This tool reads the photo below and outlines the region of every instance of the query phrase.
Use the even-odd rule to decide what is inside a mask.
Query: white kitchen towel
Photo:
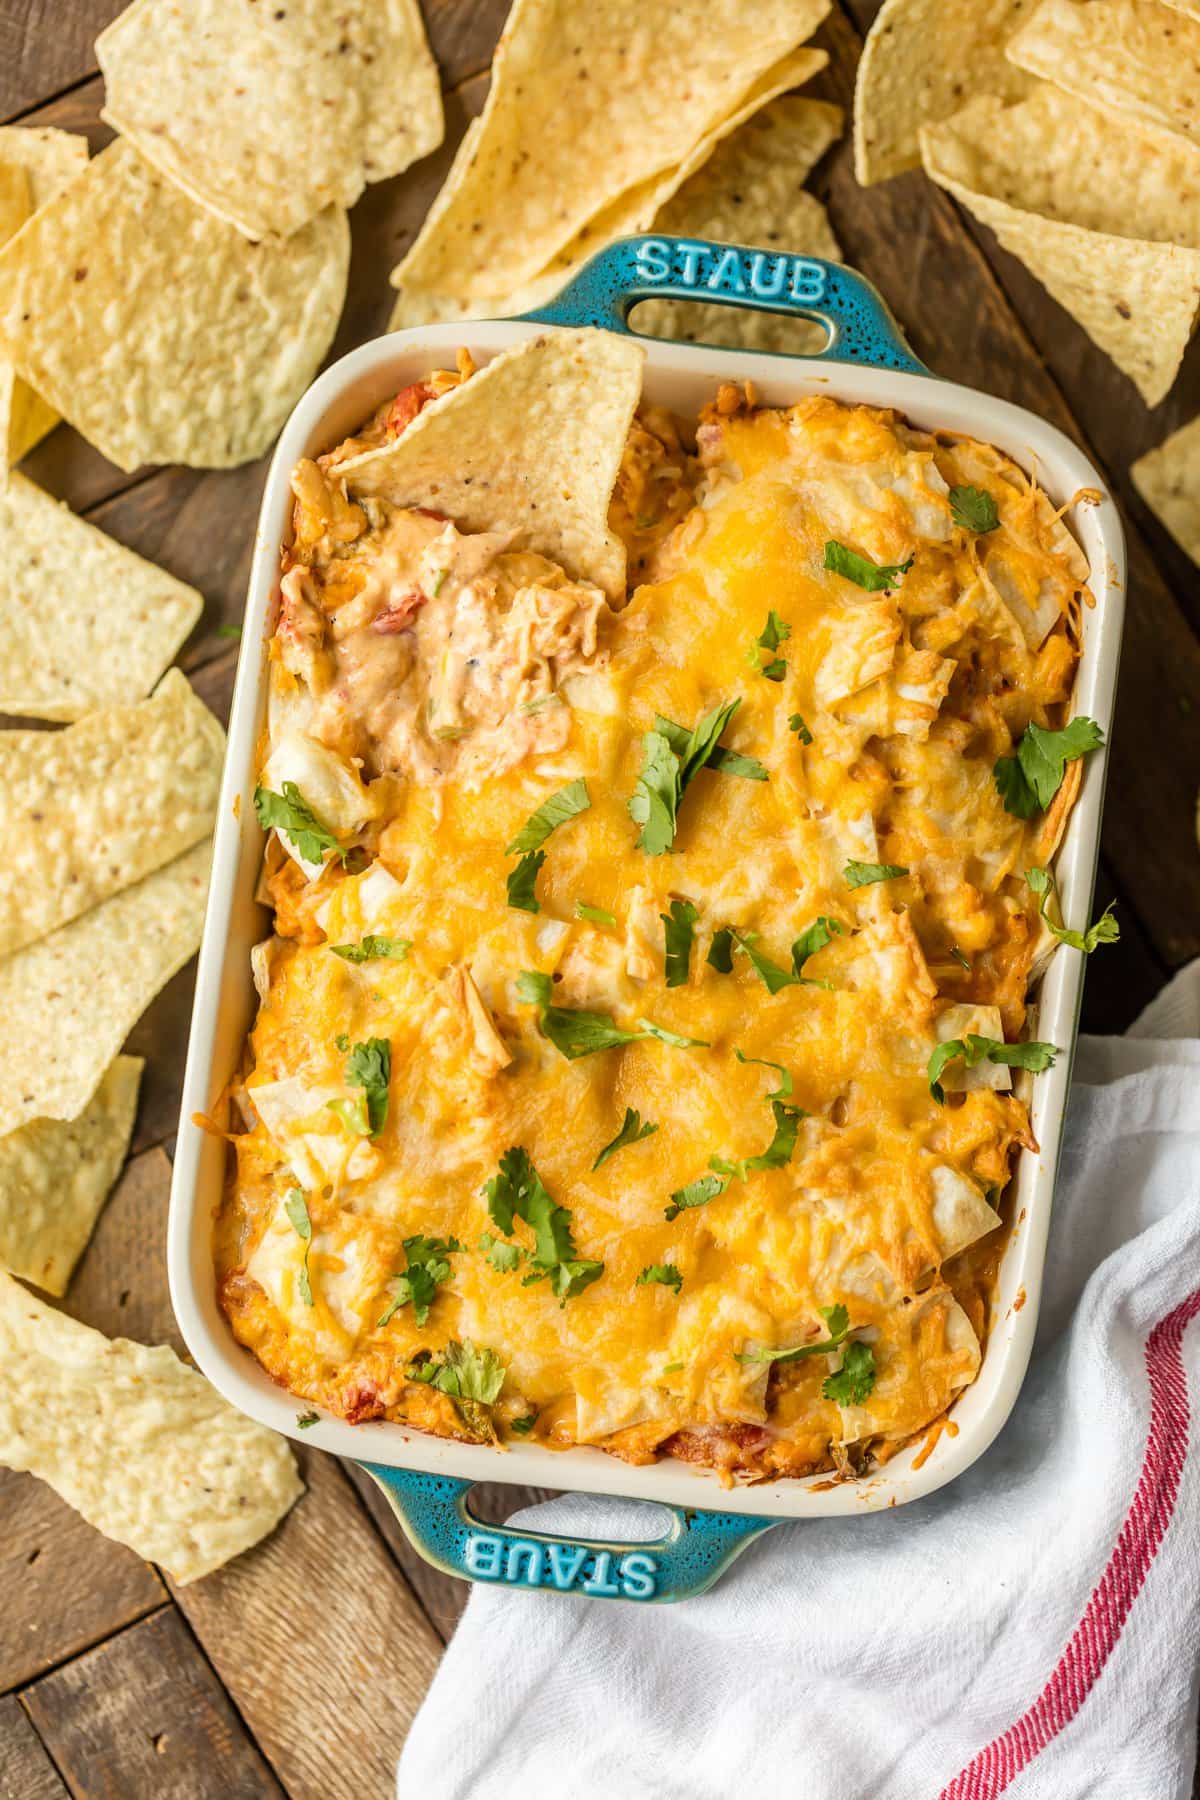
[[[399,1770],[400,1800],[641,1800],[987,1800],[1009,1790],[1021,1800],[1178,1800],[1192,1792],[1200,1618],[1200,1453],[1189,1451],[1190,1416],[1200,1382],[1200,1142],[1200,962],[1179,974],[1123,1040],[1083,1039],[1078,1050],[1034,1362],[1015,1413],[991,1449],[959,1480],[927,1499],[884,1514],[777,1527],[751,1546],[708,1596],[651,1608],[477,1585],[405,1747]],[[650,1537],[644,1510],[631,1503],[570,1495],[521,1515],[519,1521],[577,1536]]]

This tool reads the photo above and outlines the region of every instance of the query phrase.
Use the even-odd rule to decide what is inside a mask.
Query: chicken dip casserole
[[[641,346],[597,331],[524,338],[478,370],[469,355],[402,390],[348,441],[296,466],[254,806],[268,838],[259,896],[273,911],[273,933],[252,954],[258,1013],[229,1098],[230,1175],[215,1234],[220,1300],[238,1340],[300,1401],[355,1423],[381,1418],[458,1440],[596,1446],[636,1464],[674,1456],[736,1480],[864,1473],[937,1423],[979,1369],[1003,1232],[999,1207],[1019,1146],[1033,1150],[1028,1093],[1056,1052],[1030,1029],[1026,991],[1063,929],[1049,867],[1099,729],[1070,713],[1089,569],[1037,481],[989,445],[917,431],[896,414],[819,397],[768,408],[748,385],[719,385],[696,419],[643,402]]]

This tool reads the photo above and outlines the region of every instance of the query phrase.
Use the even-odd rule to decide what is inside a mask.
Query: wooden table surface
[[[268,1542],[202,1582],[180,1590],[126,1549],[103,1539],[33,1478],[0,1472],[0,1797],[47,1800],[65,1793],[125,1800],[290,1795],[302,1800],[379,1800],[392,1791],[397,1754],[467,1592],[417,1559],[367,1479],[316,1452],[300,1451],[308,1493]],[[1149,414],[1134,390],[1032,278],[919,173],[860,192],[845,140],[814,177],[849,261],[881,288],[917,351],[935,370],[1026,405],[1084,444],[1124,504],[1130,551],[1130,600],[1111,765],[1098,904],[1116,899],[1123,940],[1097,957],[1088,978],[1084,1021],[1091,1030],[1122,1030],[1171,971],[1200,950],[1200,863],[1195,830],[1200,704],[1200,576],[1131,492],[1129,462],[1200,409],[1200,344],[1167,402]],[[121,474],[64,426],[27,459],[27,473],[105,530],[204,591],[205,615],[180,659],[207,702],[225,716],[237,654],[219,628],[240,621],[264,464],[216,474],[175,468]],[[69,1311],[109,1333],[178,1344],[164,1272],[165,1213],[193,978],[192,967],[177,976],[134,1032],[129,1048],[149,1058],[130,1161],[64,1301]],[[368,190],[352,215],[354,246],[349,295],[333,357],[383,330],[391,303],[387,277],[437,190],[468,119],[480,110],[506,0],[423,0],[446,92],[447,134],[442,150],[400,177]],[[121,0],[1,0],[0,119],[85,131],[95,148],[107,141],[92,42]],[[856,57],[878,0],[842,0],[818,35],[832,66],[809,90],[850,106]],[[482,1497],[499,1518],[528,1492],[496,1487]]]

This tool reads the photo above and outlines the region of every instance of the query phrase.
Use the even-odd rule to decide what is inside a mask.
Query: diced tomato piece
[[[427,596],[416,590],[411,590],[395,602],[386,607],[371,621],[370,630],[380,635],[394,635],[407,629],[416,613],[425,604]]]
[[[402,434],[418,415],[425,405],[436,397],[434,387],[425,380],[411,384],[400,391],[392,403],[385,420],[385,432],[390,439]]]

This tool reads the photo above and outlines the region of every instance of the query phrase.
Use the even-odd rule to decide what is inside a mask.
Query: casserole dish
[[[171,1291],[182,1331],[197,1364],[225,1397],[264,1424],[295,1436],[296,1405],[235,1342],[215,1293],[211,1230],[223,1187],[225,1144],[193,1121],[211,1111],[239,1061],[254,1005],[248,951],[262,935],[262,913],[254,898],[263,843],[252,802],[266,688],[264,652],[278,605],[278,548],[290,529],[290,472],[299,458],[329,449],[396,390],[426,373],[430,356],[466,342],[481,361],[551,325],[591,325],[621,332],[636,301],[656,294],[791,311],[824,324],[830,339],[821,355],[797,359],[646,341],[645,395],[651,402],[693,412],[722,379],[751,379],[766,405],[790,403],[812,394],[895,408],[916,426],[984,438],[1030,469],[1057,505],[1087,489],[1090,502],[1070,507],[1067,518],[1090,563],[1096,606],[1085,614],[1074,710],[1111,723],[1124,588],[1124,548],[1115,507],[1090,463],[1061,434],[1021,409],[932,376],[911,355],[876,292],[853,272],[815,260],[649,236],[623,241],[597,256],[553,304],[524,320],[435,327],[392,335],[353,352],[324,374],[295,410],[274,454],[260,517],[233,709],[174,1174],[169,1239]],[[598,1449],[557,1452],[523,1443],[501,1458],[490,1447],[432,1438],[392,1421],[355,1426],[324,1417],[305,1436],[320,1448],[361,1461],[384,1488],[415,1546],[439,1567],[473,1578],[637,1600],[673,1600],[703,1590],[745,1543],[777,1521],[869,1511],[915,1499],[952,1479],[984,1451],[1010,1412],[1029,1358],[1082,982],[1082,956],[1056,953],[1040,988],[1038,1032],[1065,1052],[1035,1086],[1031,1116],[1040,1151],[1020,1159],[983,1366],[954,1409],[955,1429],[930,1446],[912,1442],[877,1472],[856,1482],[793,1478],[727,1491],[712,1471],[677,1462],[618,1467]],[[647,1500],[673,1509],[670,1531],[650,1544],[579,1544],[476,1523],[465,1505],[471,1485],[485,1479],[568,1487]],[[1106,751],[1090,758],[1056,865],[1063,907],[1072,918],[1088,909],[1095,873]]]

